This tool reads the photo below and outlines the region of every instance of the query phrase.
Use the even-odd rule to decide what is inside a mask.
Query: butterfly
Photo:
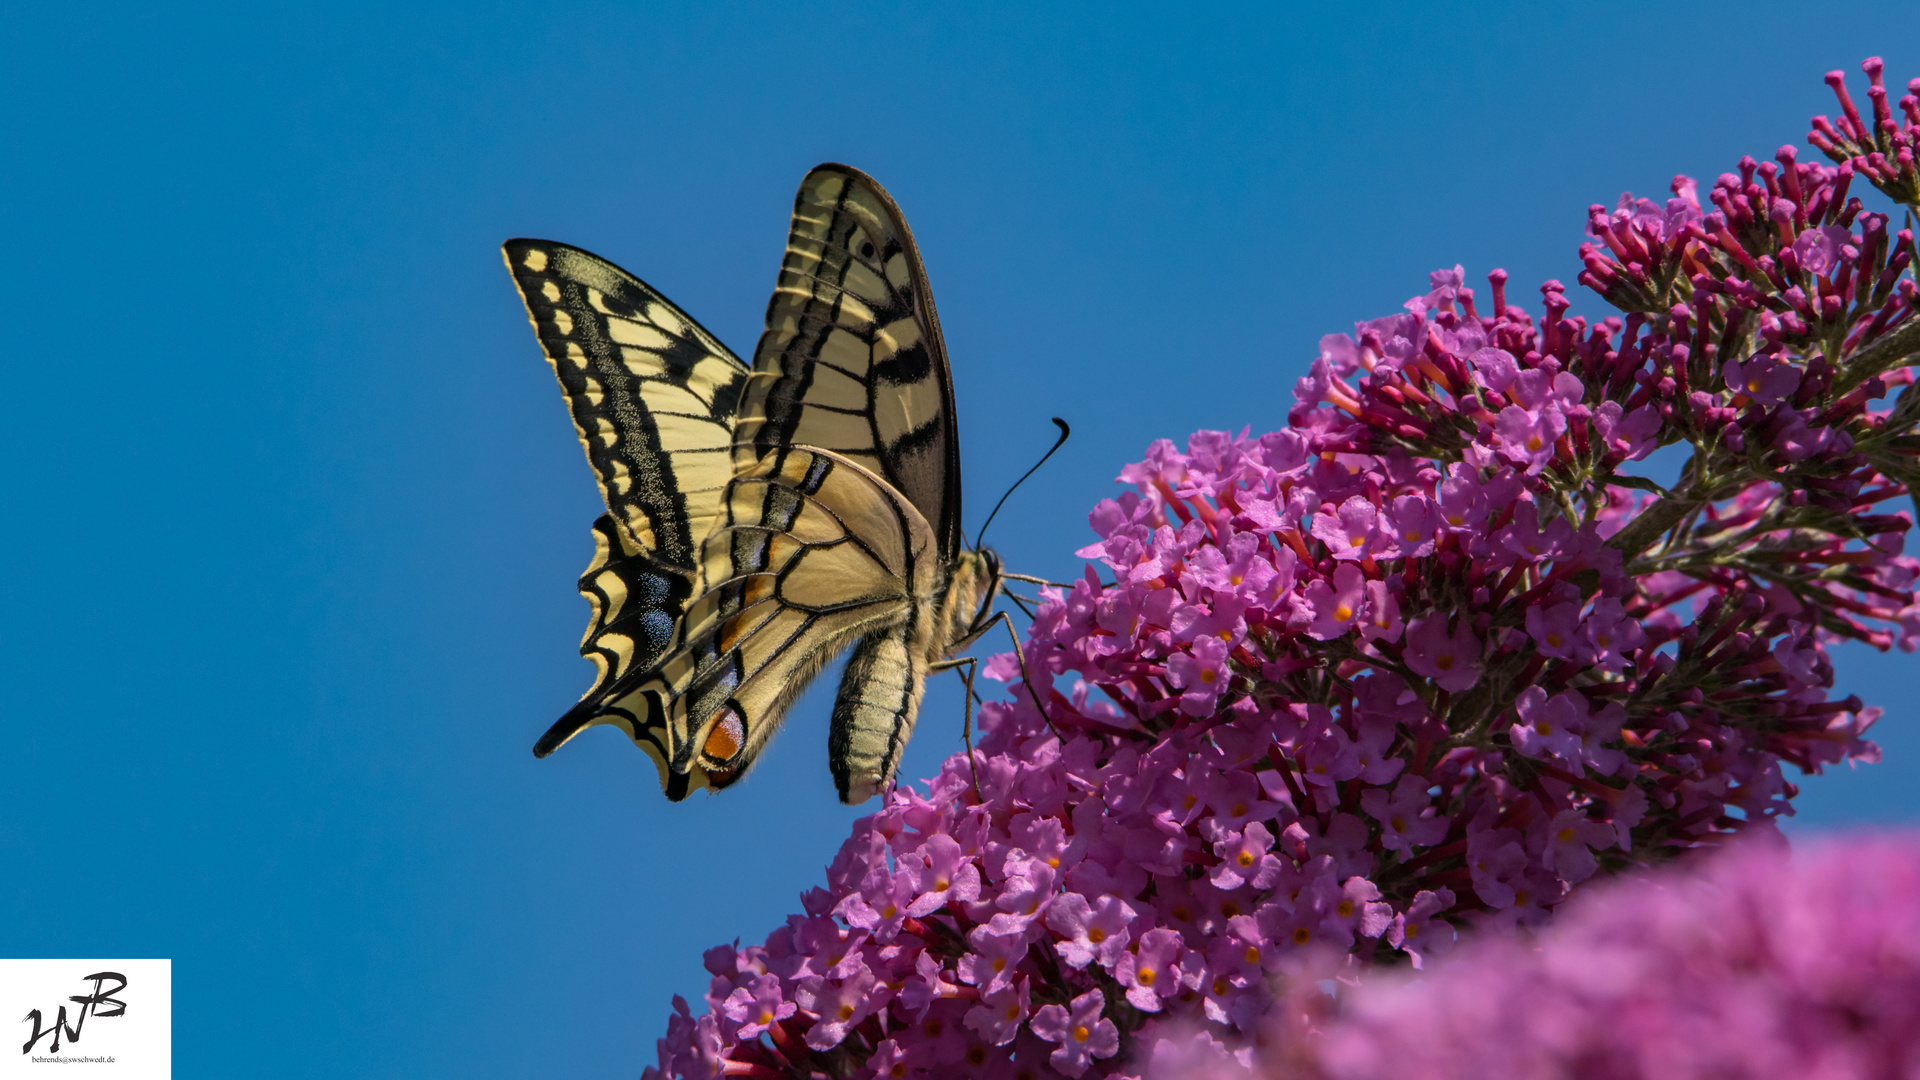
[[[580,651],[598,667],[594,685],[534,746],[542,758],[591,725],[616,724],[655,760],[668,799],[734,783],[745,773],[811,678],[851,648],[832,714],[828,761],[842,802],[863,802],[891,780],[914,725],[927,676],[991,627],[1004,572],[995,553],[963,544],[958,437],[948,361],[923,262],[899,207],[879,184],[855,168],[826,163],[807,173],[796,196],[786,250],[751,367],[657,291],[622,269],[579,248],[543,240],[510,239],[502,251],[566,399],[608,511],[593,525],[596,553],[578,585],[593,611]]]

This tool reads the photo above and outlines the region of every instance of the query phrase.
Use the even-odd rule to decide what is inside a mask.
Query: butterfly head
[[[962,552],[956,559],[942,599],[940,617],[950,649],[960,647],[979,635],[992,615],[994,602],[1002,585],[1002,567],[998,555],[990,548]]]

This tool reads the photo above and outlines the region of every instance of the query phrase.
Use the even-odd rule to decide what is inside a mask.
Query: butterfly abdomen
[[[908,624],[862,639],[849,658],[834,707],[829,738],[829,763],[841,801],[849,805],[864,802],[892,779],[914,727],[925,684],[928,644],[936,629],[930,608],[921,607]]]

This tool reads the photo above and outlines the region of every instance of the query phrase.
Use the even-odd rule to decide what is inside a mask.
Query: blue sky
[[[1438,267],[1507,268],[1524,300],[1549,276],[1572,282],[1585,207],[1801,143],[1809,114],[1832,111],[1821,74],[1881,53],[1895,85],[1920,72],[1920,16],[1879,5],[1672,8],[1665,4],[1234,7],[1015,7],[468,4],[440,6],[230,5],[185,14],[117,8],[13,10],[0,52],[0,210],[7,345],[0,373],[0,714],[7,736],[0,804],[0,954],[173,957],[181,1076],[633,1076],[651,1060],[671,993],[698,995],[704,947],[765,936],[818,876],[855,814],[835,803],[824,765],[825,688],[804,700],[754,776],[722,797],[666,804],[643,755],[604,729],[537,763],[530,744],[591,680],[574,649],[587,612],[571,585],[586,561],[597,494],[496,249],[510,235],[562,239],[608,256],[656,285],[743,353],[757,336],[797,180],[820,160],[855,163],[892,189],[921,241],[953,358],[971,528],[1068,417],[1076,438],[1007,505],[991,539],[1016,570],[1072,575],[1088,509],[1152,439],[1204,428],[1278,427],[1320,335],[1396,309]],[[1843,651],[1841,686],[1887,706],[1884,764],[1807,782],[1795,831],[1914,819],[1920,759],[1911,657]],[[925,776],[958,744],[958,686],[936,680],[904,771]]]

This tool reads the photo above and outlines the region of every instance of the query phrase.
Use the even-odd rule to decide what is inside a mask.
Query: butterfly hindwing
[[[635,542],[666,563],[691,569],[733,468],[730,456],[734,417],[748,372],[744,364],[705,330],[655,290],[613,264],[580,249],[550,241],[511,240],[502,248],[543,348],[566,395],[571,414],[610,513]]]
[[[703,546],[701,595],[687,608],[676,650],[662,662],[650,690],[659,701],[671,747],[669,770],[693,777],[690,786],[726,786],[750,765],[806,683],[837,655],[862,637],[910,627],[922,638],[933,624],[932,596],[939,579],[937,540],[920,512],[892,487],[853,459],[821,450],[791,446],[766,455],[727,488],[722,521]]]
[[[948,361],[925,270],[908,226],[893,199],[872,178],[847,166],[825,164],[808,173],[797,194],[786,252],[734,431],[735,467],[742,467],[782,446],[803,445],[843,454],[883,479],[916,507],[935,532],[942,558],[951,559],[961,550],[958,444]]]
[[[656,711],[647,707],[646,698],[630,696],[632,686],[649,674],[673,643],[680,613],[685,609],[694,581],[685,570],[664,564],[636,545],[607,513],[594,523],[595,557],[577,584],[593,612],[580,651],[597,666],[596,680],[578,704],[553,725],[535,745],[535,756],[546,756],[584,728],[602,722],[620,726],[635,740],[664,760],[666,739]]]

